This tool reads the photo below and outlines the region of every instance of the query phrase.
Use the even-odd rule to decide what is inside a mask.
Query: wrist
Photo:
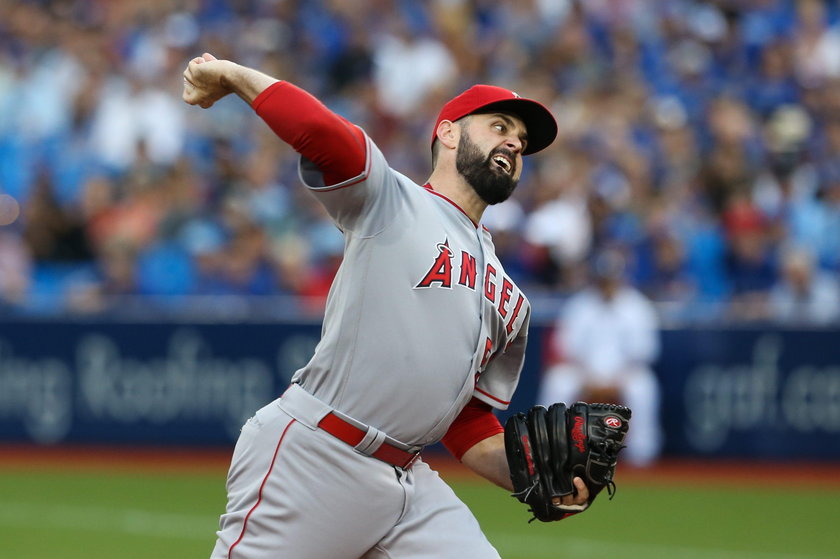
[[[241,69],[239,65],[230,61],[219,61],[223,64],[221,70],[219,73],[219,86],[229,93],[238,91],[236,85],[238,81],[237,76]]]
[[[244,66],[228,61],[224,61],[226,62],[221,71],[219,77],[219,84],[227,93],[234,93],[251,106],[259,94],[278,80],[260,72]]]

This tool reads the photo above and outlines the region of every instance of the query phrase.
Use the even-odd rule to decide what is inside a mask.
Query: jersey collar
[[[452,200],[446,196],[434,190],[431,184],[427,182],[422,187],[432,194],[437,196],[443,199],[449,203],[457,209],[477,228],[479,227],[479,224],[474,221],[466,212],[465,210]]]

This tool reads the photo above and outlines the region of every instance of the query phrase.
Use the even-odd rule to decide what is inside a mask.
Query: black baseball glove
[[[606,487],[611,499],[615,488],[613,480],[619,451],[624,448],[623,442],[629,426],[631,410],[623,405],[578,402],[569,407],[562,403],[553,404],[547,409],[542,406],[535,406],[526,412],[510,416],[505,425],[505,447],[516,498],[529,506],[536,519],[546,522],[559,520],[588,508],[600,491]],[[553,498],[576,493],[573,477],[581,477],[589,489],[589,501],[582,505],[553,505]]]

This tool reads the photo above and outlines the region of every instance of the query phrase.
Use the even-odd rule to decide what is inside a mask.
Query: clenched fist
[[[200,57],[192,58],[183,74],[184,84],[182,99],[187,103],[193,105],[198,105],[203,108],[209,108],[217,101],[233,91],[230,87],[225,84],[224,74],[226,70],[226,66],[232,64],[231,62],[217,59],[211,54],[205,53]]]

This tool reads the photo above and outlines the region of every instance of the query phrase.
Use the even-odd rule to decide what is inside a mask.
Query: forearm
[[[510,472],[505,451],[504,435],[499,433],[476,444],[464,453],[461,459],[462,463],[479,475],[505,489],[512,492],[513,488],[510,477]]]
[[[231,61],[218,59],[210,53],[205,53],[192,59],[183,73],[184,88],[182,98],[186,103],[199,106],[206,109],[211,107],[218,101],[231,93],[235,93],[250,105],[259,94],[278,80],[253,69],[239,65]]]
[[[225,66],[220,75],[220,84],[226,89],[234,93],[247,103],[251,105],[258,96],[271,85],[279,81],[279,80],[256,70],[228,61],[224,61]]]

